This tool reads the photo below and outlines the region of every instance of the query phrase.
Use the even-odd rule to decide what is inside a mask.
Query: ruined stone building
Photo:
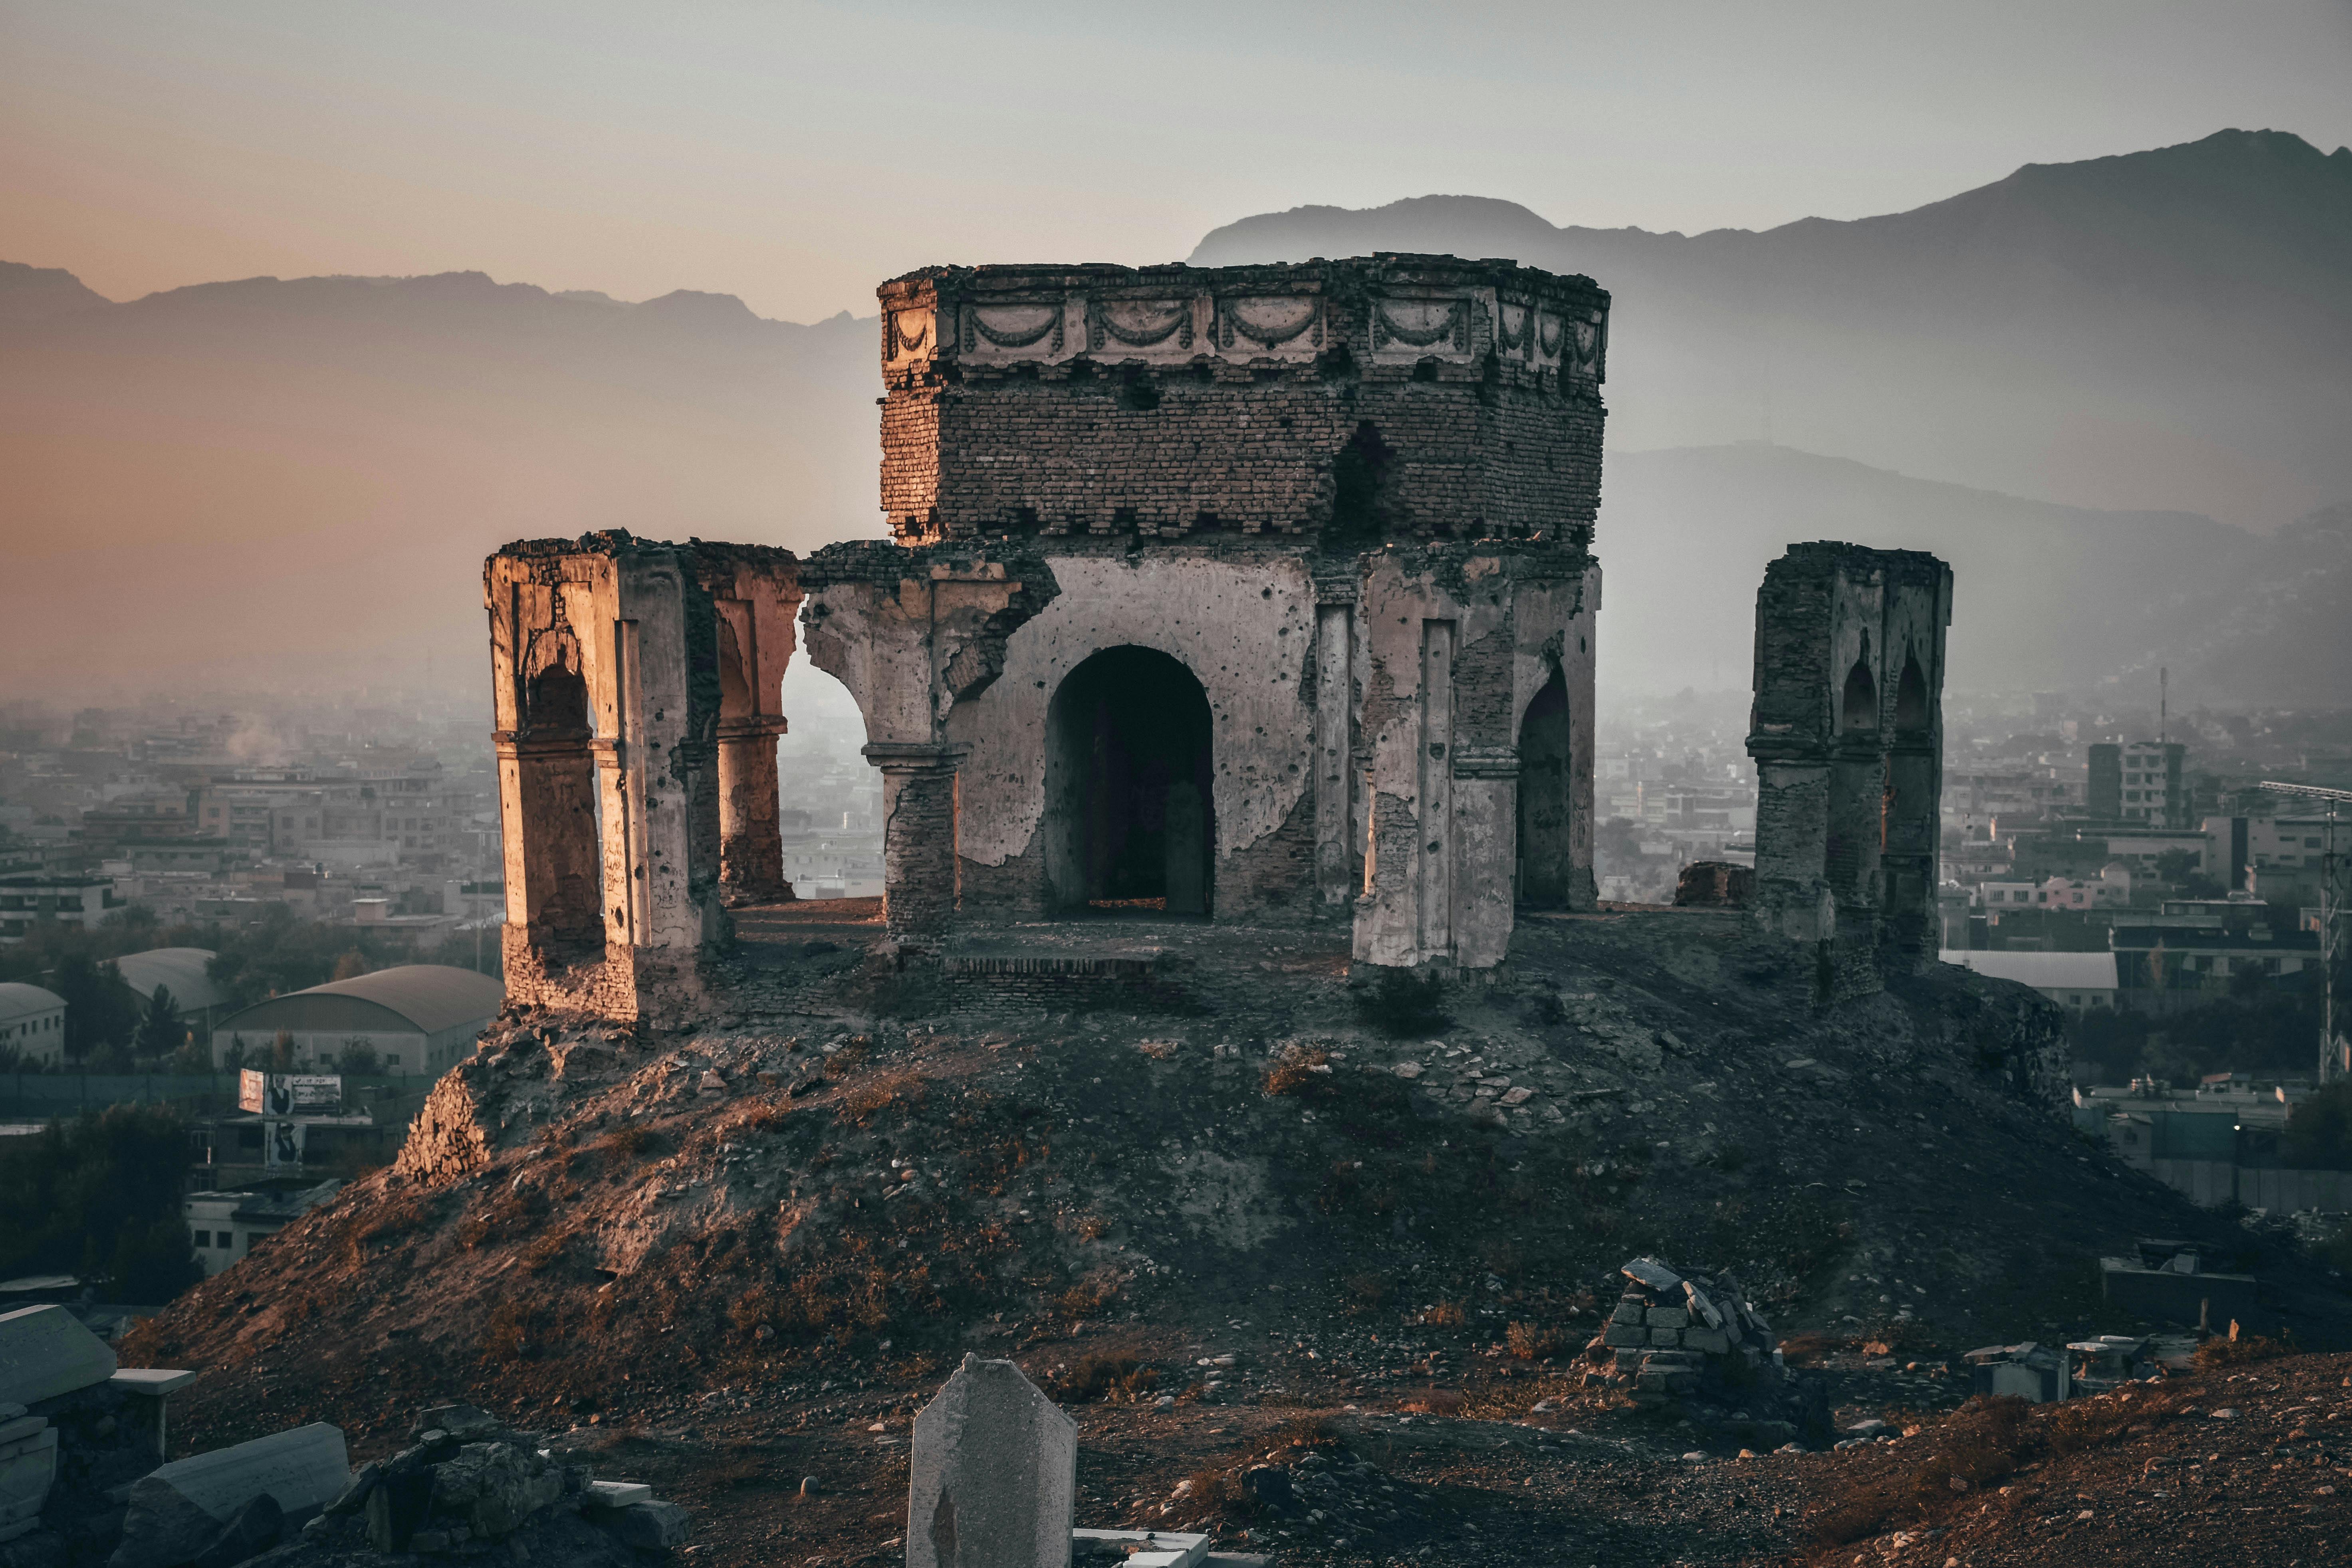
[[[1758,598],[1752,716],[1748,748],[1759,769],[1757,858],[1750,906],[1765,927],[1815,949],[1823,999],[1875,990],[1884,973],[1928,962],[1937,952],[1943,668],[1954,581],[1949,567],[1931,554],[1818,542],[1794,545],[1769,567]]]
[[[724,933],[727,902],[788,897],[774,869],[776,692],[804,595],[808,656],[855,696],[885,785],[886,912],[894,935],[919,944],[974,925],[1139,909],[1259,926],[1348,922],[1360,962],[1484,969],[1503,960],[1517,903],[1589,906],[1597,514],[1608,296],[1592,284],[1500,262],[1390,256],[1249,268],[1005,267],[924,269],[882,287],[882,498],[891,538],[835,544],[801,562],[778,549],[646,543],[617,535],[513,545],[488,563],[508,849],[509,988],[629,1009],[646,973],[671,970]]]

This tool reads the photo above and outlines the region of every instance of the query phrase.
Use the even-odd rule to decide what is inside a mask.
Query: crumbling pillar
[[[1770,565],[1759,595],[1753,709],[1748,748],[1759,769],[1757,863],[1751,910],[1766,930],[1813,947],[1821,1001],[1874,991],[1886,965],[1912,963],[1933,949],[1940,763],[1940,686],[1951,598],[1951,570],[1932,555],[1823,542],[1797,545]]]
[[[1354,897],[1353,857],[1353,663],[1355,582],[1349,579],[1318,582],[1314,773],[1316,847],[1315,869],[1318,902],[1328,908],[1343,908]]]
[[[863,755],[884,774],[885,919],[895,937],[935,935],[953,919],[957,894],[956,771],[968,748],[946,743],[881,743],[866,746]]]
[[[796,895],[783,870],[781,837],[777,739],[787,731],[782,717],[753,716],[721,720],[718,733],[720,804],[720,855],[722,896],[730,905],[770,903],[793,900]]]
[[[738,580],[754,580],[768,623],[797,603],[790,552],[756,547],[673,545],[612,533],[512,544],[485,563],[485,597],[490,618],[509,920],[502,938],[509,994],[517,1001],[634,1019],[653,1006],[689,1008],[700,994],[699,962],[727,939],[730,925],[719,899],[721,849],[719,732],[722,702],[721,619],[715,579],[735,598]],[[740,690],[776,690],[791,645],[788,626],[755,685],[735,672]],[[774,704],[746,701],[750,717],[781,726]],[[769,836],[773,839],[773,760],[768,766]]]

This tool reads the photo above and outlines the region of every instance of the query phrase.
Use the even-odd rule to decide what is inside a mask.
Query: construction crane
[[[2352,1048],[2336,1028],[2334,999],[2342,900],[2338,888],[2339,858],[2336,848],[2336,828],[2340,808],[2352,802],[2352,791],[2263,780],[2261,787],[2267,792],[2325,802],[2327,806],[2318,915],[2320,961],[2322,972],[2322,1014],[2317,1081],[2324,1085],[2336,1077],[2352,1073]]]

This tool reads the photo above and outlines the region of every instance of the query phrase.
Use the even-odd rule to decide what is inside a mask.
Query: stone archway
[[[1047,713],[1045,858],[1051,902],[1062,911],[1135,910],[1207,916],[1213,909],[1214,842],[1213,717],[1202,685],[1180,660],[1156,650],[1124,645],[1095,653],[1072,670],[1054,694]]]
[[[1517,739],[1518,772],[1517,820],[1516,896],[1517,901],[1537,908],[1566,908],[1570,901],[1574,873],[1571,714],[1564,674],[1557,666],[1522,714]]]

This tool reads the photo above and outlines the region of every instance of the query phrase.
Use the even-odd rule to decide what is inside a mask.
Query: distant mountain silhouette
[[[60,268],[38,268],[21,263],[0,261],[0,322],[34,321],[109,305],[112,302],[87,287],[69,272]]]
[[[2021,172],[1992,186],[1894,217],[1686,236],[1557,228],[1509,202],[1433,196],[1362,214],[1312,207],[1218,229],[1194,256],[1203,263],[1392,248],[1506,256],[1595,276],[1614,291],[1602,518],[1604,680],[1616,691],[1745,686],[1754,592],[1764,563],[1791,541],[1831,537],[1937,550],[1958,568],[1953,689],[2084,689],[2165,661],[2180,694],[2340,704],[2352,656],[2352,522],[2320,508],[2352,498],[2352,159],[2279,134],[2228,132],[2183,148]],[[843,316],[807,326],[762,320],[731,296],[680,291],[637,304],[457,273],[409,279],[247,279],[110,303],[65,272],[0,263],[0,523],[12,617],[0,694],[44,694],[118,680],[123,689],[415,684],[429,652],[439,685],[481,691],[480,557],[509,539],[610,528],[811,546],[877,532],[876,323]],[[1758,443],[1769,385],[1774,447]]]
[[[1843,459],[1748,442],[1727,447],[1611,454],[1599,537],[1604,576],[1600,652],[1602,688],[1650,693],[1747,688],[1750,680],[1755,597],[1765,564],[1790,543],[1823,538],[1937,552],[1956,569],[1948,685],[1957,696],[2048,689],[2095,698],[2140,679],[2152,694],[2157,667],[2168,665],[2179,700],[2340,707],[2352,685],[2352,636],[2343,608],[2352,602],[2352,509],[2336,508],[2263,538],[2192,513],[2094,511],[1902,476]]]
[[[637,305],[494,281],[477,272],[404,279],[260,279],[202,285],[111,305],[62,273],[0,270],[0,477],[14,621],[5,687],[36,694],[60,679],[329,685],[417,682],[430,651],[438,685],[478,690],[481,644],[480,558],[509,539],[606,529],[809,545],[877,531],[876,326],[844,316],[806,327],[760,319],[734,297],[681,291]]]
[[[2188,507],[2265,531],[2352,491],[2352,149],[2326,154],[2286,132],[2227,131],[2189,144],[2068,164],[2026,166],[2002,181],[1910,212],[1849,222],[1807,219],[1769,230],[1678,234],[1555,226],[1517,204],[1474,196],[1425,196],[1364,212],[1317,206],[1251,217],[1211,232],[1191,257],[1203,265],[1412,249],[1501,258],[1592,277],[1615,295],[1608,376],[1612,446],[1647,448],[1759,438],[1971,485],[2106,508]]]

